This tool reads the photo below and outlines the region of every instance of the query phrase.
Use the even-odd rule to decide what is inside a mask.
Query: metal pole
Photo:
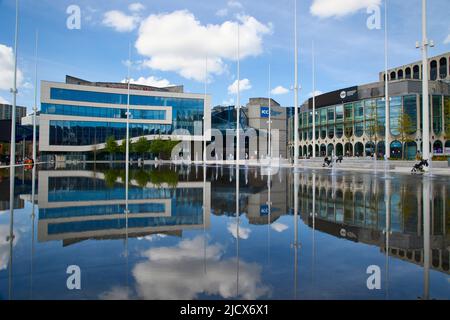
[[[422,77],[422,105],[423,109],[422,116],[423,129],[422,134],[422,156],[423,160],[429,160],[430,164],[431,164],[429,145],[429,133],[430,129],[429,118],[429,106],[428,71],[428,49],[427,26],[426,0],[422,0],[422,64],[423,68]]]
[[[32,158],[34,162],[35,164],[36,162],[37,151],[36,148],[36,123],[37,103],[37,87],[38,83],[37,74],[37,67],[38,61],[37,63],[38,47],[38,32],[36,29],[36,33],[35,54],[35,87],[34,97],[33,118],[33,142],[32,149],[33,147],[32,154]]]
[[[240,30],[239,23],[238,21],[237,30],[237,91],[236,112],[237,113],[236,118],[236,161],[237,165],[239,163],[240,153]]]
[[[298,106],[298,59],[297,36],[297,0],[295,0],[294,19],[294,35],[295,39],[294,44],[295,47],[294,52],[295,67],[294,76],[294,130],[294,165],[297,166],[298,164],[299,151],[298,148],[299,137],[298,128],[299,123]]]
[[[10,197],[9,201],[10,205],[10,231],[8,239],[10,247],[9,268],[9,299],[13,298],[12,297],[12,279],[13,257],[13,248],[14,234],[13,230],[14,218],[14,195],[15,164],[15,154],[16,150],[15,146],[16,140],[16,109],[17,87],[17,59],[18,37],[19,4],[19,0],[16,0],[16,14],[15,37],[14,62],[14,78],[13,87],[11,91],[13,95],[13,102],[11,116],[11,130],[10,163]]]
[[[203,122],[203,156],[204,164],[206,164],[206,160],[207,155],[206,150],[206,128],[205,124],[206,124],[205,118],[206,112],[204,113]],[[206,55],[205,64],[205,75],[204,94],[204,102],[206,105],[207,97],[207,90],[208,70],[208,58]]]
[[[389,90],[389,86],[388,63],[388,29],[387,10],[388,0],[385,0],[385,35],[384,33],[385,41],[385,80],[385,136],[385,159],[387,160],[390,155],[390,145],[389,141],[390,131],[390,109]]]
[[[268,154],[271,161],[272,156],[271,143],[271,122],[272,124],[271,115],[271,66],[269,63],[269,112],[268,131]]]
[[[315,153],[316,139],[316,129],[315,131],[316,126],[316,122],[315,101],[315,94],[316,96],[315,90],[316,92],[315,85],[315,55],[314,40],[312,43],[312,79],[313,83],[312,96],[313,94],[312,100],[313,126],[312,138],[313,150],[312,158],[316,157]]]

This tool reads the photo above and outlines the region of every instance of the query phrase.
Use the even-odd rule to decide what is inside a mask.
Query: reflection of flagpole
[[[204,244],[204,273],[206,273],[206,247],[207,243],[206,232],[206,187],[206,161],[203,167],[203,224]]]
[[[239,162],[237,162],[236,165],[236,219],[237,223],[236,230],[236,254],[237,258],[236,263],[236,299],[239,295],[239,229],[240,219],[239,215],[240,211],[239,200]]]
[[[294,299],[297,299],[297,281],[298,261],[298,250],[299,246],[298,239],[298,205],[299,183],[299,176],[298,172],[294,172],[294,242],[292,246],[294,250]]]
[[[14,65],[14,79],[12,91],[13,95],[13,103],[11,115],[11,135],[10,158],[10,233],[8,239],[10,243],[9,277],[9,300],[12,296],[12,276],[13,254],[13,246],[14,236],[13,232],[14,214],[14,194],[15,166],[16,136],[16,109],[17,87],[17,58],[18,36],[19,5],[19,0],[16,0],[16,13],[15,36]]]
[[[390,180],[385,180],[385,202],[386,220],[385,225],[386,223],[385,232],[386,239],[385,252],[385,257],[386,261],[385,264],[386,272],[385,270],[386,276],[385,282],[386,292],[386,299],[388,299],[389,295],[389,259],[390,241],[391,227],[391,223],[390,218],[391,212],[390,207],[391,209],[391,184]]]
[[[32,299],[33,293],[33,267],[34,253],[35,225],[35,198],[36,168],[36,164],[35,164],[32,169],[32,202],[31,223],[32,230],[31,241],[31,259],[30,266],[30,299]]]
[[[423,239],[424,251],[423,255],[424,267],[424,288],[423,299],[428,301],[429,297],[429,285],[430,263],[430,182],[427,176],[423,182],[422,198],[423,200]]]
[[[312,175],[313,182],[312,185],[312,224],[313,228],[312,233],[312,285],[314,291],[314,281],[315,261],[315,221],[316,211],[315,207],[316,199],[316,175],[314,172]]]
[[[267,203],[268,207],[268,218],[267,222],[268,230],[268,263],[270,266],[270,234],[271,216],[271,176],[272,175],[268,174],[268,199]]]

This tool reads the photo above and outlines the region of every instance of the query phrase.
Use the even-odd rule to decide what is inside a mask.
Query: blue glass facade
[[[51,120],[49,126],[50,134],[49,145],[69,145],[73,146],[80,145],[89,145],[103,143],[107,140],[108,137],[112,136],[117,140],[121,140],[126,138],[126,123],[116,122],[75,121],[66,121],[62,120],[58,121]],[[154,124],[142,124],[130,123],[130,138],[148,135],[162,135],[171,134],[172,130],[172,125]]]
[[[134,123],[130,124],[130,137],[137,137],[147,135],[170,135],[176,130],[182,129],[187,131],[192,135],[202,135],[203,131],[195,132],[194,128],[198,123],[203,124],[204,112],[204,99],[134,95],[130,95],[130,106],[155,106],[172,108],[172,124],[162,124]],[[99,103],[113,105],[127,105],[127,94],[87,91],[50,87],[50,99],[68,101],[68,104],[42,103],[41,110],[43,114],[84,117],[91,118],[126,119],[126,108],[121,108],[85,106],[77,106],[71,105],[70,101],[90,103]],[[86,121],[71,121],[67,120],[55,121],[51,120],[49,124],[49,145],[90,145],[104,143],[109,136],[113,136],[118,140],[124,139],[126,135],[126,123],[89,121],[87,118]],[[168,119],[167,110],[143,110],[130,108],[130,118],[134,120],[149,120],[162,121]]]
[[[79,106],[55,104],[51,104],[43,103],[41,106],[41,112],[46,114],[65,115],[72,116],[89,117],[112,118],[126,119],[126,108],[109,108],[97,107]],[[155,120],[166,120],[166,110],[146,110],[130,109],[130,119]]]

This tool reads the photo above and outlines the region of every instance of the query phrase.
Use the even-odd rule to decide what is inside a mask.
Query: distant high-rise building
[[[11,120],[12,108],[12,106],[8,104],[0,104],[0,120]],[[16,123],[20,123],[22,118],[26,116],[27,111],[26,107],[20,106],[16,106]]]

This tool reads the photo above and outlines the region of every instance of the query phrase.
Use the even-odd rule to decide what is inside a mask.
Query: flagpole
[[[237,114],[236,117],[236,164],[239,165],[240,151],[240,30],[239,23],[238,21],[237,28],[237,91],[236,112]]]
[[[294,129],[294,164],[296,168],[298,164],[299,151],[298,148],[299,136],[298,127],[299,123],[298,106],[298,60],[297,27],[297,0],[295,0],[294,21],[294,38],[295,36],[294,44],[295,48],[294,53],[295,66],[294,75]]]
[[[35,87],[34,97],[33,118],[33,143],[32,158],[34,163],[36,163],[37,154],[36,135],[36,124],[37,108],[38,110],[37,103],[37,95],[38,79],[37,72],[38,74],[37,68],[38,70],[37,64],[38,66],[38,36],[39,38],[38,30],[36,30],[36,34],[35,53]]]
[[[390,145],[389,141],[390,131],[390,111],[389,90],[389,86],[388,63],[388,29],[387,10],[388,0],[385,0],[385,34],[384,32],[385,42],[385,85],[385,159],[387,160],[390,156]]]
[[[312,96],[312,109],[313,117],[312,115],[313,126],[312,139],[313,149],[312,154],[312,158],[316,157],[315,151],[316,141],[316,124],[315,99],[316,92],[315,83],[315,53],[314,40],[312,43],[312,79],[313,83]]]

